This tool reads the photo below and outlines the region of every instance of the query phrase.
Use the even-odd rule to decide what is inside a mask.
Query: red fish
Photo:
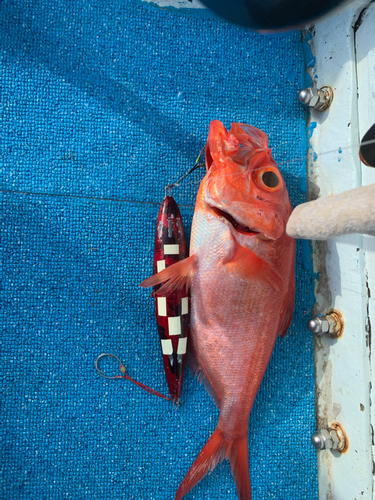
[[[206,151],[206,175],[201,183],[197,198],[192,228],[190,257],[174,265],[143,282],[142,286],[151,286],[164,282],[164,293],[191,283],[191,325],[189,355],[194,371],[201,377],[220,410],[217,427],[188,471],[177,492],[175,500],[180,500],[223,458],[229,458],[240,500],[251,500],[248,453],[248,428],[250,412],[271,356],[277,336],[286,334],[292,319],[294,305],[295,283],[294,273],[295,241],[285,233],[286,224],[292,210],[284,180],[272,156],[265,133],[252,126],[234,123],[229,133],[220,121],[211,121]]]

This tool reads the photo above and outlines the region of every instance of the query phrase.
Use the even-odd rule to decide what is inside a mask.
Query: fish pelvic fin
[[[197,259],[195,255],[191,255],[191,256],[168,267],[143,281],[139,286],[146,288],[158,285],[162,283],[166,283],[156,291],[158,295],[167,295],[173,291],[181,289],[185,286],[188,290],[193,275],[197,268]]]
[[[254,252],[236,243],[236,248],[233,256],[226,264],[228,271],[240,278],[250,280],[266,281],[271,287],[277,291],[281,291],[283,288],[283,281],[279,273],[266,261],[260,257]]]
[[[227,439],[224,435],[223,431],[217,427],[201,451],[189,470],[179,487],[174,500],[180,500],[199,482],[205,477],[207,473],[211,472],[222,459],[229,458],[237,489],[239,500],[251,500],[251,489],[249,472],[248,443],[247,433],[244,437],[233,440]]]

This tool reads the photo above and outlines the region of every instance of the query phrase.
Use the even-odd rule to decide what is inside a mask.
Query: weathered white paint
[[[319,500],[373,500],[373,466],[371,440],[370,373],[370,351],[366,329],[367,305],[365,263],[368,267],[369,253],[365,237],[355,234],[313,244],[314,271],[320,274],[316,284],[316,313],[324,313],[333,307],[341,312],[345,321],[344,334],[340,340],[316,339],[315,346],[317,405],[317,427],[328,427],[334,421],[338,421],[345,429],[349,438],[349,450],[342,455],[329,451],[318,451],[319,485]],[[359,142],[364,127],[360,103],[357,97],[357,64],[354,26],[364,6],[364,2],[352,2],[349,6],[315,25],[313,40],[313,50],[316,60],[313,72],[317,86],[330,85],[334,91],[334,100],[330,109],[325,113],[311,112],[311,122],[316,124],[310,142],[313,152],[318,154],[317,161],[311,155],[308,167],[309,181],[309,194],[313,198],[336,194],[360,186],[365,181],[362,166],[358,156],[358,147],[350,148]],[[375,21],[373,17],[361,35],[364,24],[357,30],[357,53],[361,36],[375,47],[374,37],[368,40],[375,27]],[[371,96],[364,83],[360,96],[368,106]],[[366,57],[358,56],[358,72],[362,72],[361,63]],[[330,150],[337,150],[331,154],[318,155]],[[358,82],[369,77],[358,75]],[[371,278],[375,291],[375,272]],[[363,49],[363,54],[369,49],[368,45]]]
[[[356,34],[356,48],[358,83],[358,96],[359,126],[360,136],[361,138],[375,121],[375,4],[373,3],[366,11],[362,19],[362,22]],[[363,243],[366,282],[363,291],[368,308],[367,315],[366,327],[370,351],[371,373],[372,377],[371,400],[375,403],[375,353],[371,352],[372,347],[371,326],[375,326],[375,238],[370,236],[363,236]],[[375,184],[375,169],[363,166],[362,171],[362,185]],[[375,428],[375,407],[371,406],[371,414],[372,434]],[[373,458],[375,455],[374,442],[372,442],[373,448]],[[373,491],[373,499],[375,495]]]

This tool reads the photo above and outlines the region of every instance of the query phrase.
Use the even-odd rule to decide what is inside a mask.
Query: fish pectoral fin
[[[242,279],[251,280],[265,281],[273,288],[278,291],[282,290],[283,286],[283,280],[277,271],[267,262],[252,251],[237,244],[235,251],[231,259],[225,264],[229,272]]]
[[[146,288],[160,284],[165,283],[161,288],[157,290],[157,295],[166,295],[173,291],[181,289],[185,286],[189,288],[191,279],[197,268],[197,257],[194,255],[193,255],[168,267],[143,281],[139,286]]]

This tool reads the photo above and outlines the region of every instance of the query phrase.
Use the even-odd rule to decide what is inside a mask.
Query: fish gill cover
[[[5,169],[2,198],[3,296],[5,305],[1,343],[1,390],[2,496],[8,500],[45,499],[172,500],[179,483],[214,428],[219,413],[201,385],[187,372],[179,410],[125,381],[105,381],[94,369],[94,359],[104,351],[118,354],[131,377],[167,394],[152,301],[137,284],[152,273],[154,226],[165,186],[192,166],[207,137],[210,120],[219,119],[229,128],[232,122],[246,122],[266,131],[275,161],[280,165],[294,206],[306,200],[299,188],[299,172],[305,161],[289,162],[306,153],[305,118],[295,96],[303,84],[304,64],[299,32],[268,38],[217,20],[175,13],[133,1],[75,1],[19,0],[0,3],[3,127],[2,158]],[[314,385],[312,339],[305,326],[312,306],[311,273],[302,266],[301,249],[298,245],[296,272],[297,290],[295,316],[286,339],[279,339],[251,415],[249,437],[250,465],[254,500],[295,498],[313,500],[317,498],[316,455],[309,442],[314,426]],[[188,495],[189,499],[217,498],[236,500],[236,491],[228,462],[222,463]],[[202,173],[197,171],[173,193],[180,207],[188,234],[191,222],[194,200]]]

